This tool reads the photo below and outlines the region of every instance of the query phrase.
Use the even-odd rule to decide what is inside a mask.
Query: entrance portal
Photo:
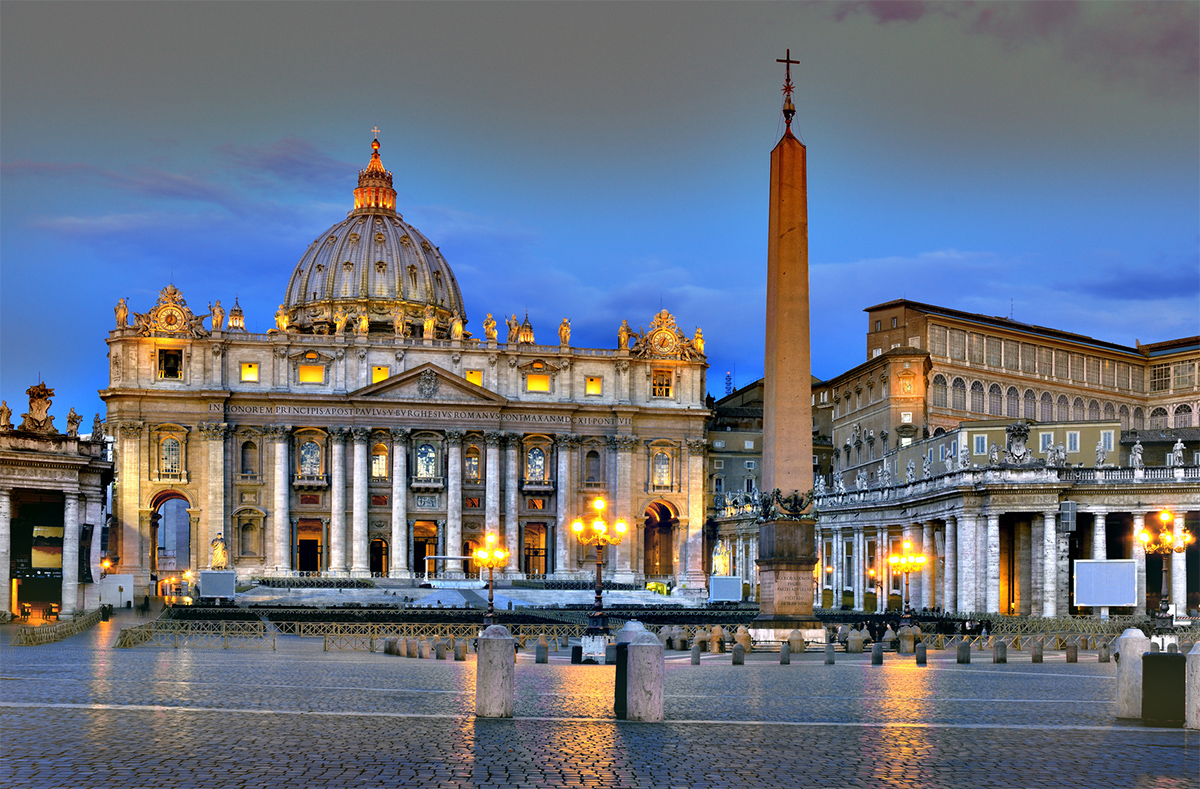
[[[674,558],[673,543],[674,529],[679,520],[665,502],[654,502],[648,506],[645,512],[644,541],[644,573],[647,578],[674,577]]]
[[[432,521],[415,521],[413,529],[413,563],[412,570],[422,574],[435,572],[438,568],[429,566],[435,562],[425,561],[426,556],[437,555],[437,533],[436,524]]]
[[[323,569],[322,532],[322,522],[318,519],[303,518],[298,520],[296,527],[296,535],[297,539],[295,569],[304,572],[317,572]]]
[[[525,573],[531,576],[546,575],[546,536],[547,528],[545,523],[526,523],[523,528],[524,533],[522,557],[522,568]]]
[[[369,564],[371,575],[386,576],[387,572],[388,558],[388,549],[387,542],[382,539],[375,539],[370,542],[369,551]]]

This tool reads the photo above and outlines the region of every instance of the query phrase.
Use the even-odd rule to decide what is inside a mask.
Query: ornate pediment
[[[632,336],[631,355],[636,358],[657,359],[679,359],[689,361],[703,358],[704,354],[691,339],[687,337],[678,329],[675,318],[664,308],[654,318],[649,329],[642,329]]]
[[[384,380],[350,393],[349,397],[379,398],[427,402],[452,402],[486,404],[503,404],[508,400],[465,379],[430,363],[426,363],[410,370],[399,373]]]
[[[560,367],[542,359],[534,359],[529,361],[516,365],[517,369],[525,373],[544,374],[556,373],[560,371]]]
[[[156,305],[145,314],[135,313],[135,328],[139,336],[171,336],[197,338],[209,336],[209,332],[202,323],[208,315],[196,316],[187,305],[180,292],[172,283],[160,292]]]

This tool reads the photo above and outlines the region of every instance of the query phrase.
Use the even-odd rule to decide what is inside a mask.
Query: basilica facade
[[[488,312],[480,337],[467,330],[467,309],[454,273],[437,246],[398,214],[391,173],[382,167],[376,140],[347,217],[315,237],[290,276],[271,331],[250,334],[238,302],[226,313],[219,300],[199,315],[172,284],[141,314],[118,302],[116,328],[109,333],[110,383],[103,392],[116,467],[110,556],[148,594],[162,592],[163,516],[168,506],[187,514],[172,570],[209,568],[215,543],[223,542],[239,578],[294,575],[410,578],[428,573],[457,578],[475,571],[467,557],[493,532],[510,550],[509,573],[517,577],[584,578],[595,556],[573,539],[569,525],[602,496],[610,518],[629,523],[629,537],[605,558],[609,577],[621,582],[667,579],[688,593],[704,593],[706,363],[702,333],[685,334],[665,309],[640,330],[621,323],[613,349],[575,348],[568,320],[551,330],[553,340],[539,343],[530,321],[513,315],[500,325]]]

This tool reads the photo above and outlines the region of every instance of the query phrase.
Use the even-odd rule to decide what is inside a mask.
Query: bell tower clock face
[[[650,345],[655,353],[666,355],[673,353],[676,348],[676,339],[673,333],[667,330],[659,330],[652,335],[650,341]]]

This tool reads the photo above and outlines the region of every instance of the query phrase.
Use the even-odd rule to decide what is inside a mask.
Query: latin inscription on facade
[[[470,421],[495,422],[498,418],[506,422],[552,424],[561,425],[614,427],[632,425],[630,417],[598,417],[592,416],[576,417],[560,414],[519,413],[499,415],[495,412],[459,409],[363,407],[337,406],[269,405],[224,405],[220,403],[210,403],[209,411],[229,415],[293,416],[354,418],[359,417],[386,417],[402,419]]]

